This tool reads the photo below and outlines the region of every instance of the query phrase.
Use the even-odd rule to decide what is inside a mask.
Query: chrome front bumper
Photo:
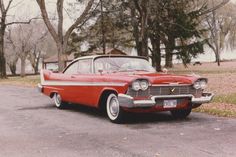
[[[119,103],[121,107],[131,108],[142,107],[151,107],[156,105],[157,104],[156,101],[158,99],[178,99],[185,98],[190,99],[192,104],[195,105],[199,105],[201,104],[210,102],[213,99],[214,95],[215,94],[209,93],[203,93],[201,98],[196,98],[192,95],[191,94],[187,95],[167,95],[153,96],[149,99],[141,100],[134,100],[134,98],[128,95],[124,94],[119,94],[118,97]]]

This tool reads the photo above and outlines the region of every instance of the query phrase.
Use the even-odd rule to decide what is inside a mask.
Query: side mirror
[[[163,71],[162,69],[163,73],[167,74],[168,73],[168,69],[164,68],[163,67]]]
[[[100,67],[99,66],[98,71],[101,75],[103,73],[103,69],[104,68]]]

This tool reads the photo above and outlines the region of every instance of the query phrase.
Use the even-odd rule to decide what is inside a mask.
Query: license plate
[[[175,108],[177,105],[177,100],[164,100],[164,104],[163,107],[166,108]]]

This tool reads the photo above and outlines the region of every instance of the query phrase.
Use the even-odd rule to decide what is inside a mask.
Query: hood
[[[149,73],[143,72],[131,73],[127,73],[121,72],[123,73],[108,74],[106,75],[110,75],[109,77],[110,79],[113,78],[118,81],[118,80],[122,81],[129,82],[133,81],[137,79],[145,79],[149,80],[151,84],[168,84],[172,83],[185,84],[193,84],[196,80],[200,78],[199,76],[181,75],[168,74],[158,73]]]
[[[168,84],[172,83],[185,84],[192,84],[199,78],[195,76],[180,75],[168,74],[155,73],[143,74],[139,73],[141,74],[135,74],[141,77],[147,78],[152,84]]]

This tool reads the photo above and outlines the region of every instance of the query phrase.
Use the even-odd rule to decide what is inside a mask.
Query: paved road
[[[72,105],[66,110],[57,110],[50,99],[38,93],[36,89],[10,86],[0,86],[0,157],[95,157],[183,157],[198,156],[205,157],[236,157],[236,119],[225,118],[221,118],[199,113],[194,113],[186,120],[173,120],[169,113],[142,115],[132,115],[127,124],[119,125],[110,123],[107,119],[96,110],[78,106]]]

